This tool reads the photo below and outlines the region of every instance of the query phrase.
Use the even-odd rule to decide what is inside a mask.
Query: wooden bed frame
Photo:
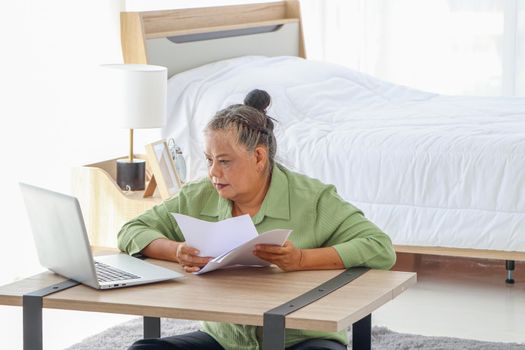
[[[121,17],[121,34],[124,62],[162,65],[167,67],[170,75],[214,61],[246,55],[255,55],[259,54],[268,56],[291,55],[306,58],[304,44],[299,4],[298,0],[286,0],[277,2],[161,11],[135,12],[122,12]],[[525,261],[525,252],[419,246],[397,245],[395,251],[406,253],[507,260],[507,270],[511,271],[515,261]],[[266,27],[276,27],[272,31],[263,33],[246,35],[243,30]],[[178,37],[187,38],[195,37],[195,42],[173,43],[171,39]],[[510,271],[508,279],[513,279]]]
[[[179,72],[223,59],[249,55],[283,56],[284,55],[305,57],[305,53],[300,14],[299,2],[290,0],[267,3],[158,11],[136,12],[121,12],[121,39],[124,62],[167,66],[169,76]],[[174,43],[178,39],[184,41]]]

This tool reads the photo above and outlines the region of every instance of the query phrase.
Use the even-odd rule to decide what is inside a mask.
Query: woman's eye
[[[230,160],[219,160],[215,161],[222,165],[228,165],[230,162]],[[214,162],[213,159],[209,158],[206,158],[206,162],[208,167],[210,167],[212,166]]]

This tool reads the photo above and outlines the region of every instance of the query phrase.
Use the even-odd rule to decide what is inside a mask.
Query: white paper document
[[[245,215],[232,218],[217,222],[209,222],[201,220],[181,214],[172,213],[186,240],[187,244],[199,250],[201,256],[210,256],[215,258],[194,274],[200,274],[222,268],[242,265],[243,266],[268,266],[270,263],[254,256],[252,252],[256,244],[273,244],[282,246],[293,230],[281,229],[272,230],[259,235],[249,215]]]

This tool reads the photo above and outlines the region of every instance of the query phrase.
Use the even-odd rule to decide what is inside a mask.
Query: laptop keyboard
[[[108,265],[97,261],[95,261],[95,265],[98,282],[104,282],[115,281],[135,279],[139,279],[141,277],[124,271]]]

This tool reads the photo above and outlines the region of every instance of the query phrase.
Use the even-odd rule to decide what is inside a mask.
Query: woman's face
[[[260,185],[265,182],[264,173],[261,169],[267,159],[261,159],[261,152],[257,149],[253,152],[249,152],[244,146],[237,143],[236,131],[232,130],[207,131],[205,134],[205,154],[207,162],[209,178],[220,196],[229,200],[242,202],[250,199],[260,189]]]

